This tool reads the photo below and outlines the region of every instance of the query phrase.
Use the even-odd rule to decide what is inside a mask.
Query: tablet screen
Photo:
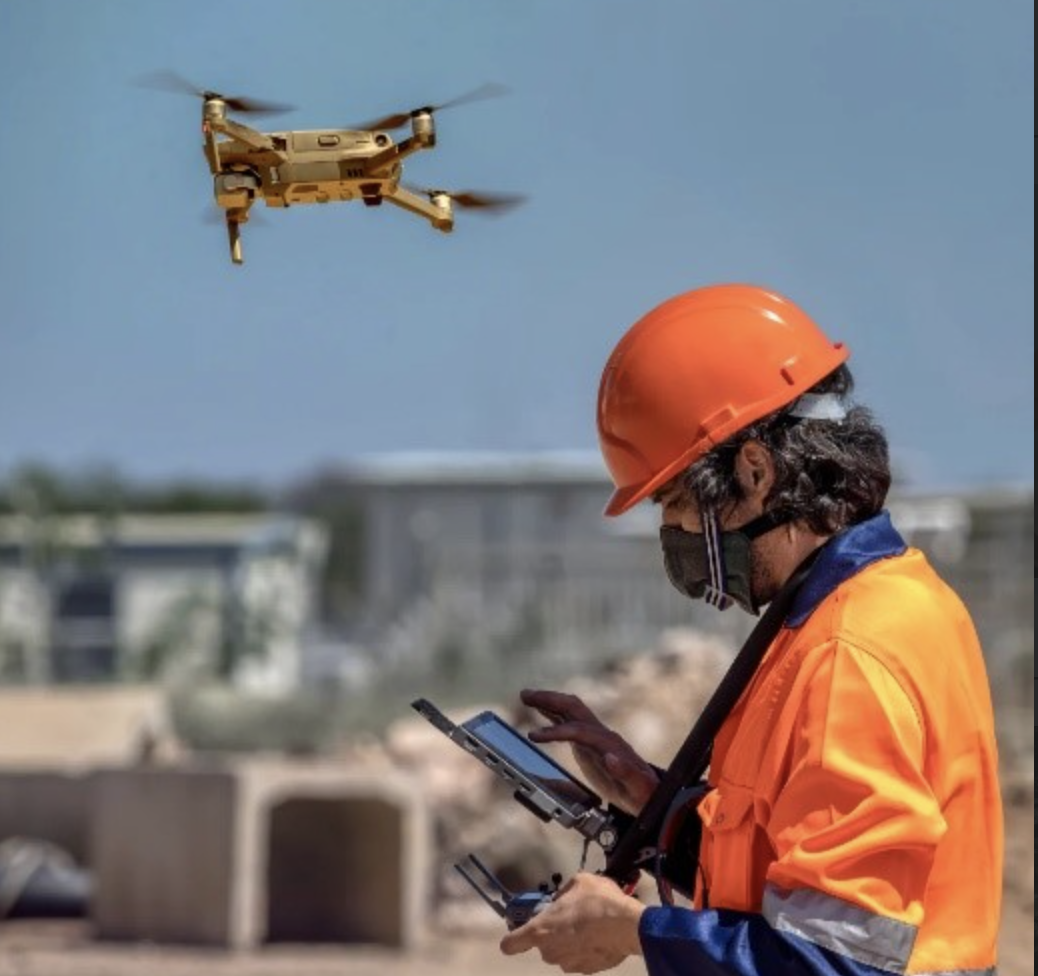
[[[463,723],[462,727],[519,770],[548,794],[567,804],[571,810],[579,806],[580,812],[598,807],[602,800],[577,780],[567,771],[492,712],[484,712]]]

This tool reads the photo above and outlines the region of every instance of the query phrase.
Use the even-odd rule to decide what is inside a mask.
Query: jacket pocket
[[[754,892],[754,842],[753,795],[751,790],[723,783],[706,795],[697,807],[702,826],[701,863],[704,889],[702,895],[703,907],[722,908],[744,911],[759,911],[761,892]]]

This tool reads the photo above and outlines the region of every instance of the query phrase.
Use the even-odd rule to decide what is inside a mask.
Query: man
[[[533,949],[566,972],[594,973],[640,953],[651,976],[918,974],[976,976],[995,973],[1001,885],[1002,823],[993,720],[982,653],[968,613],[920,552],[905,545],[883,508],[890,481],[887,440],[869,412],[849,401],[853,386],[844,346],[831,342],[799,307],[771,291],[744,285],[718,285],[680,294],[652,310],[623,336],[606,364],[598,396],[598,427],[602,452],[616,487],[605,513],[615,517],[648,498],[660,506],[663,561],[671,583],[688,596],[758,613],[802,565],[810,568],[759,667],[713,742],[707,792],[695,811],[703,825],[698,871],[685,881],[695,906],[643,905],[605,876],[578,873],[543,911],[500,943],[506,955]],[[575,697],[551,691],[526,691],[521,697],[551,723],[530,735],[537,742],[568,742],[591,785],[620,808],[636,814],[654,791],[659,774]]]

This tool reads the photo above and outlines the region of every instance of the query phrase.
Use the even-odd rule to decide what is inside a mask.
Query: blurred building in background
[[[308,688],[354,689],[381,682],[399,698],[402,681],[425,685],[430,678],[468,698],[523,683],[589,672],[653,646],[663,630],[681,626],[740,643],[755,622],[743,612],[723,613],[679,596],[662,576],[656,512],[647,504],[616,520],[602,516],[611,483],[596,451],[528,454],[390,454],[354,460],[294,492],[273,511],[245,514],[12,516],[0,519],[0,682],[33,684],[155,680],[179,673],[215,678],[242,691],[287,692]],[[1033,698],[1033,578],[1026,575],[1034,559],[1033,487],[962,492],[897,492],[888,503],[907,541],[922,548],[968,604],[978,625],[994,680]],[[331,610],[329,580],[338,573],[350,595]]]
[[[288,689],[298,685],[304,643],[315,622],[316,598],[327,543],[320,524],[294,516],[254,515],[125,515],[113,516],[50,516],[40,519],[12,516],[0,520],[0,682],[39,684],[155,680],[173,668],[228,679],[246,688]]]
[[[744,613],[722,613],[682,598],[662,578],[657,512],[647,504],[615,520],[601,514],[612,487],[597,453],[522,455],[391,455],[357,463],[342,472],[338,489],[360,508],[363,531],[361,629],[379,648],[380,660],[419,659],[459,644],[495,648],[548,646],[554,654],[578,660],[590,655],[604,656],[652,642],[661,629],[680,624],[740,636],[753,624]],[[888,502],[896,523],[908,542],[923,549],[969,605],[988,650],[998,662],[1033,646],[1033,581],[1025,575],[1033,560],[1033,488],[939,493],[896,492]]]

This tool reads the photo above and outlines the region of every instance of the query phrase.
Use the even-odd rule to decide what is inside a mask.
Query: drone
[[[214,181],[214,196],[226,225],[231,261],[238,266],[244,262],[240,228],[249,221],[251,207],[261,199],[270,208],[360,200],[365,206],[379,206],[385,201],[428,220],[433,229],[449,234],[454,228],[454,206],[492,213],[509,209],[524,201],[522,195],[417,188],[400,182],[405,158],[436,146],[435,112],[504,94],[504,87],[490,82],[448,101],[390,114],[350,128],[262,132],[232,118],[229,114],[263,116],[292,111],[292,106],[198,88],[173,72],[158,72],[137,81],[139,86],[189,94],[202,100],[203,151]],[[409,125],[410,133],[397,141],[390,133]]]

